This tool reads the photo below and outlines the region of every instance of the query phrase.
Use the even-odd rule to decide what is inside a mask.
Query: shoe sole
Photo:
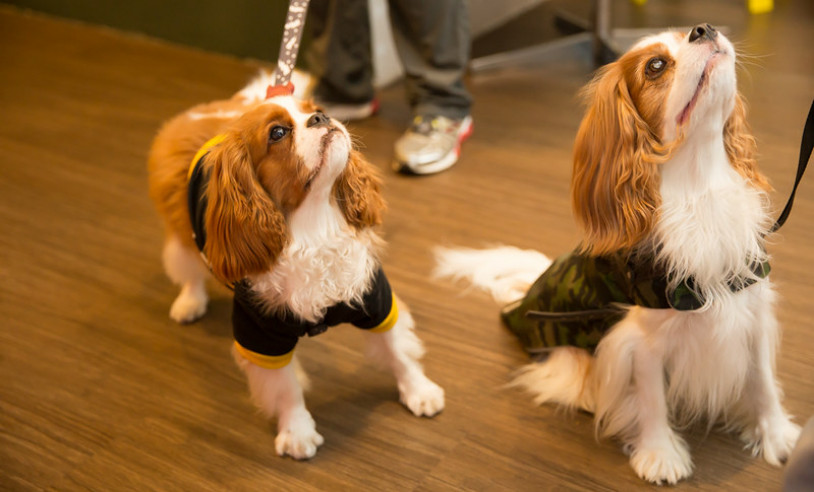
[[[374,99],[369,103],[361,105],[336,105],[332,107],[327,105],[326,110],[328,115],[332,118],[339,121],[345,122],[361,120],[369,117],[377,113],[379,109],[379,103],[378,99]]]
[[[430,164],[420,166],[416,169],[411,167],[406,163],[394,160],[392,166],[396,172],[407,175],[426,175],[438,173],[450,168],[456,163],[459,158],[462,143],[470,137],[473,131],[473,123],[471,117],[467,117],[463,124],[464,126],[460,130],[457,138],[456,147],[448,155],[441,159]]]

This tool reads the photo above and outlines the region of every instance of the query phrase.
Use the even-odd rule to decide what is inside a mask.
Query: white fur
[[[782,395],[775,377],[775,357],[780,335],[774,312],[775,295],[769,279],[756,279],[748,265],[767,259],[761,245],[771,223],[766,194],[752,187],[731,166],[723,145],[723,127],[733,107],[735,91],[734,52],[728,41],[719,33],[717,49],[676,40],[672,35],[645,39],[638,48],[655,41],[669,45],[677,62],[676,78],[667,101],[663,124],[668,140],[683,131],[685,140],[661,167],[661,203],[653,233],[644,244],[659,252],[658,258],[677,279],[695,277],[698,290],[708,301],[701,310],[690,312],[632,307],[601,341],[594,356],[573,347],[554,348],[544,363],[528,365],[511,384],[528,389],[539,403],[551,402],[594,412],[597,431],[601,436],[614,436],[622,442],[637,475],[651,482],[673,484],[691,474],[693,466],[687,445],[673,427],[703,420],[740,433],[748,448],[774,466],[785,460],[799,435],[799,427],[791,421],[780,403]],[[468,249],[460,253],[447,250],[438,255],[438,272],[451,277],[466,278],[505,301],[505,285],[521,280],[515,264],[518,253],[510,250],[492,250],[473,255]],[[755,278],[757,283],[733,294],[727,282],[739,276]],[[686,128],[680,130],[677,124],[680,115],[697,94]],[[460,260],[460,255],[491,261],[490,265]],[[528,274],[539,274],[539,268],[532,264]],[[706,84],[699,84],[701,73],[706,72]]]
[[[163,261],[166,273],[171,280],[181,287],[181,291],[171,306],[170,318],[179,323],[187,323],[197,320],[206,313],[208,298],[205,288],[205,281],[208,275],[208,271],[202,261],[200,255],[193,251],[183,247],[179,239],[173,236],[168,238],[165,244],[163,254]]]
[[[358,230],[348,225],[333,196],[333,185],[347,164],[351,150],[350,136],[342,125],[334,120],[332,132],[326,125],[307,126],[312,113],[304,113],[296,99],[289,96],[277,96],[265,101],[265,92],[269,75],[264,73],[238,94],[248,103],[260,100],[285,108],[294,124],[294,148],[302,165],[313,174],[308,193],[301,205],[287,217],[290,240],[278,259],[268,272],[253,275],[249,278],[253,292],[269,312],[287,310],[298,319],[313,322],[322,318],[329,307],[339,303],[360,304],[380,264],[377,254],[384,243],[372,229]],[[253,402],[266,417],[277,417],[278,433],[275,442],[276,453],[299,459],[311,459],[324,441],[305,405],[303,390],[307,385],[307,377],[296,360],[282,369],[269,369],[257,366],[234,351],[234,358],[247,378]],[[395,374],[402,403],[416,416],[433,416],[444,408],[444,391],[425,376],[419,360],[425,351],[414,331],[414,322],[405,304],[398,303],[400,315],[393,329],[383,334],[369,333],[371,354]],[[164,250],[165,268],[171,279],[181,286],[181,292],[171,308],[171,318],[179,322],[191,322],[205,314],[207,298],[204,286],[207,270],[198,253],[183,247],[177,238],[169,238]],[[190,118],[222,117],[219,113],[203,115],[194,112]]]
[[[191,111],[186,114],[189,119],[194,120],[198,120],[211,118],[220,119],[233,119],[238,117],[242,115],[242,111],[231,111],[217,110],[217,111],[205,113],[203,112],[195,112]]]
[[[278,434],[275,440],[275,449],[280,456],[288,455],[296,459],[308,459],[314,456],[318,448],[324,441],[305,405],[302,387],[307,387],[306,377],[295,357],[293,363],[281,369],[267,369],[254,365],[243,357],[234,349],[233,354],[238,365],[247,376],[252,400],[266,417],[277,416]],[[415,416],[431,417],[443,410],[445,403],[444,390],[425,375],[419,360],[424,355],[424,348],[414,331],[414,321],[405,304],[399,303],[400,316],[394,327],[385,333],[368,333],[368,356],[394,372],[401,401]]]
[[[530,284],[551,264],[551,260],[539,252],[506,246],[481,250],[461,248],[457,249],[437,247],[434,252],[438,259],[434,273],[435,278],[447,277],[456,280],[466,280],[475,286],[489,292],[498,302],[507,303],[522,297]]]
[[[245,104],[250,104],[265,100],[268,86],[272,85],[273,73],[263,70],[248,83],[237,95],[243,99]],[[306,73],[295,69],[292,73],[291,80],[294,86],[294,96],[298,99],[308,99],[311,95],[313,87],[316,81]]]
[[[419,361],[423,357],[424,351],[423,344],[414,332],[415,323],[406,305],[399,301],[399,318],[396,324],[390,331],[383,333],[370,333],[368,343],[368,354],[371,358],[393,371],[396,378],[401,402],[416,416],[425,416],[430,417],[440,412],[444,407],[444,392],[442,388],[426,377]]]
[[[268,418],[276,416],[278,423],[278,433],[275,439],[275,449],[279,456],[288,455],[296,459],[311,459],[316,453],[317,449],[325,440],[316,430],[316,424],[305,406],[302,383],[298,379],[302,371],[296,359],[289,365],[280,369],[268,369],[252,364],[241,356],[237,351],[233,349],[233,355],[237,364],[246,375],[253,403]]]
[[[328,307],[341,302],[359,303],[364,293],[370,288],[372,277],[379,264],[377,253],[383,242],[372,230],[355,231],[346,224],[343,216],[331,198],[331,182],[320,176],[305,201],[289,220],[291,242],[273,268],[267,273],[251,277],[253,292],[269,307],[284,306],[301,319],[315,321],[323,316]],[[399,319],[391,330],[382,334],[368,333],[370,355],[392,371],[396,377],[401,402],[416,416],[433,416],[444,408],[444,391],[425,376],[419,360],[424,354],[423,346],[414,332],[414,322],[405,304],[399,302]],[[254,368],[247,372],[254,401],[269,416],[279,413],[276,446],[278,454],[303,459],[312,457],[323,441],[304,405],[300,390],[296,386],[296,378],[279,376],[288,369],[258,371]],[[263,397],[269,391],[278,398]],[[252,377],[258,380],[257,384],[251,384]],[[291,413],[297,418],[285,418]],[[243,367],[252,365],[246,361]]]
[[[345,223],[344,219],[336,204],[329,201],[315,189],[290,219],[291,241],[270,272],[251,277],[253,289],[260,299],[270,308],[285,306],[302,319],[313,322],[322,317],[329,306],[342,302],[359,302],[371,284],[372,277],[378,265],[377,252],[382,242],[373,231],[367,230],[357,233]]]

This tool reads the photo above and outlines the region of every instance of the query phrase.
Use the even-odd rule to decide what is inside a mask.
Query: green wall
[[[205,50],[234,55],[242,58],[249,57],[264,60],[276,60],[288,5],[288,0],[44,0],[1,0],[4,3],[53,15],[140,33],[178,43],[198,47]]]

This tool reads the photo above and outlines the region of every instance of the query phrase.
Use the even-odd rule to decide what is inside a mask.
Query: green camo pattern
[[[501,316],[507,327],[516,335],[527,350],[534,352],[557,346],[574,346],[593,350],[602,338],[624,315],[623,306],[636,305],[656,309],[697,310],[705,304],[695,291],[692,279],[686,280],[669,292],[666,274],[656,268],[652,261],[640,261],[623,253],[601,256],[591,256],[574,251],[556,259],[530,288],[524,298],[503,308]],[[754,265],[753,270],[758,278],[765,278],[770,270],[769,263]],[[755,280],[739,280],[729,285],[734,292],[753,284]],[[530,311],[552,314],[548,319],[538,319],[527,316]],[[586,315],[557,318],[557,313],[572,313],[586,310]]]

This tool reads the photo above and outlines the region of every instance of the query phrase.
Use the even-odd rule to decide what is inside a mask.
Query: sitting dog
[[[347,129],[310,103],[297,100],[287,91],[269,87],[270,75],[264,74],[230,99],[199,105],[171,119],[160,130],[152,146],[148,164],[151,196],[167,228],[163,257],[166,273],[182,289],[170,310],[170,318],[180,323],[189,323],[204,315],[208,300],[204,285],[209,271],[234,290],[233,315],[234,357],[248,379],[252,400],[267,417],[278,416],[278,433],[275,441],[276,453],[300,459],[312,458],[323,441],[305,404],[292,351],[302,335],[316,335],[339,323],[350,323],[370,333],[371,351],[395,372],[401,401],[417,416],[432,416],[444,408],[444,390],[426,377],[419,362],[424,348],[414,332],[414,322],[405,305],[393,295],[378,258],[383,242],[374,230],[385,208],[376,171],[354,148]]]
[[[770,281],[766,237],[772,230],[767,181],[755,165],[755,142],[747,126],[743,101],[736,88],[735,51],[724,35],[705,23],[686,33],[668,32],[643,39],[615,62],[603,67],[584,92],[588,107],[575,142],[571,203],[585,238],[578,249],[552,262],[538,253],[514,249],[476,250],[441,249],[438,253],[438,275],[468,279],[509,304],[502,312],[504,322],[541,361],[524,368],[512,383],[535,393],[537,403],[552,402],[594,413],[598,434],[620,439],[636,473],[649,482],[673,484],[691,475],[693,467],[688,448],[674,427],[703,419],[738,433],[754,454],[777,466],[787,458],[800,432],[783,408],[774,369],[780,330],[774,313],[775,293]]]

